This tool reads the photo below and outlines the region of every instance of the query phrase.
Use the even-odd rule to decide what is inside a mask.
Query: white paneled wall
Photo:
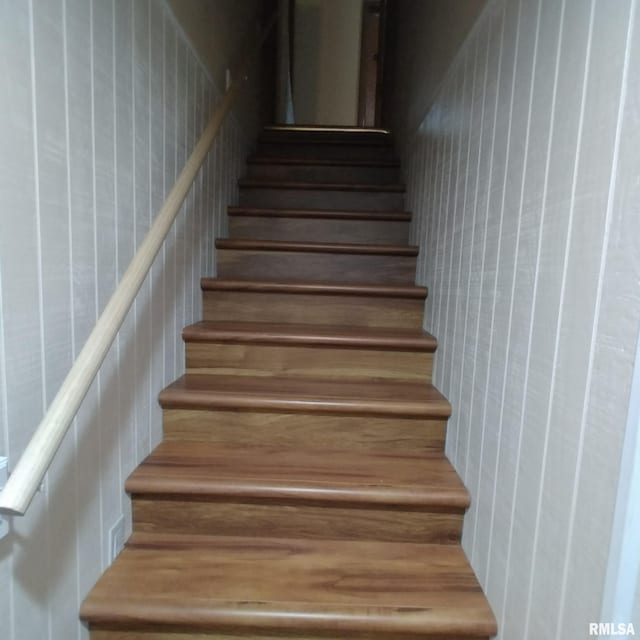
[[[430,288],[424,325],[440,339],[434,381],[453,403],[446,450],[472,494],[472,506],[466,518],[463,544],[497,614],[501,639],[581,639],[588,637],[588,621],[599,621],[622,443],[640,318],[640,191],[638,153],[640,146],[640,22],[636,0],[493,0],[486,8],[450,68],[436,100],[404,155],[410,207],[414,212],[413,241],[422,247],[417,279]]]
[[[218,95],[162,1],[147,0],[0,0],[0,453],[15,463],[69,368],[187,158]],[[246,153],[246,141],[233,117],[229,117],[105,363],[26,518],[15,518],[10,536],[0,542],[0,637],[10,640],[66,640],[88,636],[78,623],[79,603],[107,564],[107,532],[123,513],[130,531],[130,508],[123,490],[125,477],[162,437],[157,393],[184,370],[180,328],[200,317],[199,277],[214,273],[214,234],[225,231],[224,207],[235,197],[235,184]]]

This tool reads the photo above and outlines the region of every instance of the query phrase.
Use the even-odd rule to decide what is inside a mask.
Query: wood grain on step
[[[223,496],[275,500],[351,504],[364,506],[383,505],[422,508],[440,507],[460,512],[469,506],[469,495],[448,460],[442,455],[425,455],[362,453],[335,449],[264,447],[232,447],[193,442],[166,442],[159,445],[130,476],[125,489],[132,494],[203,497]]]
[[[406,187],[402,184],[371,184],[367,183],[363,184],[341,182],[331,183],[309,182],[283,181],[259,179],[243,179],[239,180],[238,184],[241,189],[270,189],[285,190],[338,191],[373,192],[389,192],[404,193]]]
[[[410,216],[404,209],[404,191],[390,138],[385,132],[281,127],[263,132],[247,178],[239,181],[239,206],[230,209],[232,239],[217,241],[219,280],[202,280],[205,322],[186,328],[187,366],[199,373],[185,375],[160,393],[165,439],[127,480],[133,499],[134,535],[82,605],[81,616],[89,623],[92,640],[403,640],[486,640],[497,631],[493,615],[459,543],[469,495],[444,455],[444,437],[451,406],[428,382],[436,339],[421,332],[426,289],[413,286],[417,248],[406,245]]]
[[[340,324],[351,323],[358,326],[405,328],[421,328],[423,323],[424,303],[420,298],[408,298],[350,295],[341,293],[337,295],[328,295],[317,293],[302,294],[293,290],[289,293],[280,293],[265,291],[256,288],[245,291],[241,290],[227,290],[205,291],[203,297],[203,315],[206,320],[217,321],[243,321],[260,319],[266,322],[296,322],[314,324]]]
[[[297,143],[285,142],[266,141],[257,143],[256,156],[280,157],[303,156],[314,159],[332,160],[362,160],[381,159],[397,161],[398,157],[391,147],[384,145],[352,145],[335,142],[320,144],[305,141]]]
[[[415,256],[365,253],[340,253],[320,252],[261,249],[252,250],[220,248],[217,255],[218,275],[224,278],[238,278],[271,280],[285,277],[299,279],[303,281],[320,278],[339,283],[349,282],[358,283],[375,281],[388,284],[411,284],[415,281],[416,261]]]
[[[242,215],[229,217],[229,233],[232,238],[258,238],[268,240],[291,241],[305,241],[313,237],[317,242],[334,243],[343,242],[364,244],[379,243],[407,243],[409,235],[409,222],[403,219],[396,220],[374,219],[362,220],[351,218],[331,218],[308,216],[287,217],[283,216],[259,216]]]
[[[270,180],[286,182],[302,182],[372,184],[389,184],[394,185],[400,183],[400,171],[397,166],[389,165],[344,164],[324,163],[288,163],[277,162],[268,164],[260,163],[248,164],[246,175],[248,179]]]
[[[400,507],[361,507],[320,504],[309,502],[265,502],[230,497],[218,500],[190,498],[172,498],[154,495],[150,497],[135,495],[132,503],[134,531],[153,533],[188,533],[205,535],[260,536],[268,535],[291,538],[366,540],[444,544],[459,544],[462,530],[463,514],[433,507],[429,510],[412,510]]]
[[[350,324],[362,326],[418,328],[422,327],[424,300],[427,294],[426,288],[413,285],[350,284],[319,282],[296,282],[289,280],[270,281],[248,280],[230,280],[219,278],[202,278],[204,320],[216,321],[245,321],[259,319],[266,322],[299,322],[315,324]]]
[[[427,288],[414,285],[383,285],[370,283],[350,284],[331,283],[320,281],[309,281],[303,282],[282,280],[266,281],[225,279],[221,278],[201,278],[201,287],[203,291],[233,291],[271,293],[282,293],[304,295],[312,294],[316,295],[345,296],[351,296],[410,299],[424,300],[427,295]]]
[[[327,640],[327,634],[316,634],[312,636],[295,632],[289,633],[280,633],[273,631],[264,633],[254,632],[243,633],[239,635],[233,632],[226,633],[214,632],[210,634],[196,630],[183,632],[155,630],[150,629],[144,630],[125,631],[118,629],[101,629],[93,628],[90,634],[91,640],[286,640]],[[396,635],[388,635],[375,634],[375,636],[359,634],[342,634],[341,640],[397,640]],[[489,640],[489,638],[472,637],[467,635],[463,636],[457,635],[430,635],[427,640]]]
[[[367,158],[351,160],[337,159],[332,160],[312,158],[301,156],[275,157],[253,155],[247,159],[248,164],[272,164],[295,165],[343,166],[370,167],[400,167],[400,161],[396,158]]]
[[[200,630],[182,630],[166,632],[160,629],[130,630],[95,628],[91,630],[90,636],[91,640],[328,640],[331,636],[318,632],[312,636],[295,632],[280,632],[273,630],[262,633],[249,631],[239,634],[232,631],[207,633]],[[382,634],[376,633],[375,636],[368,634],[346,634],[342,633],[339,640],[397,640],[397,636],[393,634]],[[444,636],[431,634],[427,639],[423,637],[419,640],[489,640],[478,636],[461,635],[457,634]]]
[[[204,411],[196,409],[164,409],[163,414],[164,439],[169,440],[191,440],[201,442],[212,442],[237,446],[275,446],[292,447],[307,446],[325,448],[343,447],[351,451],[374,451],[407,453],[443,451],[446,426],[446,419],[407,418],[321,414],[316,412],[302,413],[287,411],[277,411],[217,409],[213,411]]]
[[[265,131],[258,136],[258,145],[269,144],[276,144],[285,147],[289,150],[288,158],[296,154],[296,150],[303,146],[312,146],[319,149],[329,146],[333,148],[337,146],[348,149],[362,149],[365,153],[365,157],[371,157],[371,151],[382,147],[389,153],[393,151],[393,145],[389,136],[378,133],[354,133],[336,132],[332,133],[326,132],[301,131],[291,132],[279,131]]]
[[[430,384],[377,382],[373,383],[350,381],[338,382],[321,380],[267,377],[199,375],[190,374],[181,377],[160,393],[160,403],[163,408],[234,409],[325,413],[434,418],[448,418],[451,413],[450,403]]]
[[[316,189],[310,188],[276,188],[271,186],[261,187],[256,185],[251,187],[245,186],[240,188],[238,196],[238,205],[244,207],[291,208],[355,210],[370,211],[396,211],[404,208],[404,193],[399,190],[372,190],[339,188],[335,189],[323,188]]]
[[[188,342],[185,347],[186,373],[235,375],[304,377],[317,379],[380,380],[415,382],[432,382],[433,357],[432,353],[364,348],[347,349],[338,347],[299,346],[292,344],[271,345],[258,343],[194,343]]]
[[[237,343],[254,343],[274,345],[306,345],[351,348],[371,348],[383,350],[406,350],[433,353],[436,349],[438,343],[432,335],[421,330],[373,328],[344,325],[310,325],[297,323],[233,322],[212,322],[202,321],[186,327],[181,334],[186,342],[200,342],[221,341]]]
[[[358,149],[363,152],[362,157],[364,162],[375,160],[376,154],[371,152],[383,148],[386,152],[385,156],[393,157],[393,148],[389,140],[381,140],[379,136],[369,136],[365,138],[358,136],[362,139],[345,138],[343,133],[339,136],[327,137],[325,133],[321,136],[311,134],[288,136],[279,133],[275,135],[261,135],[258,139],[258,145],[277,144],[290,151],[285,157],[306,157],[299,151],[302,146],[307,147],[311,145],[318,150],[328,146],[345,149],[350,151]],[[398,161],[397,157],[393,160]]]
[[[281,209],[238,207],[228,207],[228,214],[230,218],[237,217],[250,217],[283,218],[288,219],[295,218],[306,219],[345,220],[364,221],[369,222],[380,221],[410,222],[412,213],[404,211],[390,211],[386,212],[368,211],[346,211],[322,209]]]
[[[308,129],[304,131],[300,130],[293,131],[279,129],[277,130],[264,130],[258,137],[258,144],[278,144],[286,147],[290,150],[289,156],[294,155],[297,147],[312,145],[317,148],[329,146],[338,146],[350,149],[363,148],[365,152],[377,148],[382,147],[390,151],[394,150],[391,137],[387,134],[383,134],[378,132],[314,131]]]
[[[134,534],[115,565],[108,569],[82,605],[81,617],[93,625],[155,625],[215,629],[285,629],[303,632],[344,632],[408,634],[465,634],[477,637],[492,636],[496,630],[495,620],[462,550],[457,545],[433,545],[348,541]]]
[[[433,359],[432,354],[436,347],[435,338],[421,331],[378,329],[359,327],[237,322],[202,322],[183,329],[187,373],[211,373],[247,375],[278,375],[338,379],[388,379],[397,381],[430,382]]]
[[[447,544],[460,542],[462,515],[469,502],[468,494],[450,464],[442,454],[420,455],[413,453],[367,452],[313,449],[216,445],[210,443],[165,441],[128,478],[126,488],[133,496],[134,530],[147,532],[350,539],[423,542]]]
[[[258,140],[262,142],[288,142],[294,145],[301,142],[321,145],[329,143],[353,146],[384,146],[392,148],[393,140],[389,132],[381,130],[368,130],[356,128],[321,128],[309,126],[299,127],[294,129],[290,127],[266,127],[260,134]]]
[[[374,256],[417,257],[419,250],[417,246],[383,244],[333,243],[312,242],[280,241],[253,239],[217,239],[216,248],[220,250],[239,250],[291,253],[317,253],[337,255]]]

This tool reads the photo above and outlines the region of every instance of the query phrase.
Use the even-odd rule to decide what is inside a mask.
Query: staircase
[[[273,127],[264,131],[240,188],[239,206],[229,208],[231,238],[217,241],[218,277],[202,279],[204,320],[183,330],[187,373],[160,394],[165,439],[129,477],[126,487],[133,499],[133,533],[121,555],[102,576],[82,606],[81,617],[90,627],[92,640],[318,639],[323,638],[467,640],[491,637],[497,631],[494,617],[460,546],[462,522],[470,497],[442,451],[450,404],[430,383],[436,340],[422,330],[425,289],[414,285],[417,248],[406,245],[410,215],[404,211],[399,167],[387,134],[377,131],[299,130]]]

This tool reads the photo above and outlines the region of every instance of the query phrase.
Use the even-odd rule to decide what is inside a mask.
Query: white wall
[[[0,4],[0,301],[0,453],[15,463],[129,261],[203,127],[205,114],[219,96],[161,2],[145,0],[2,0]],[[107,531],[122,513],[130,530],[130,506],[123,490],[124,479],[161,438],[157,392],[183,371],[182,327],[200,316],[199,277],[213,272],[213,238],[224,226],[223,208],[235,195],[235,183],[245,155],[246,141],[232,116],[225,126],[177,221],[79,414],[26,518],[14,518],[11,535],[0,542],[0,636],[9,640],[65,640],[88,636],[78,623],[79,603],[107,564]]]
[[[404,154],[410,205],[414,212],[413,240],[422,247],[417,279],[430,287],[425,326],[440,339],[434,381],[453,403],[446,451],[472,493],[472,507],[465,520],[463,544],[497,614],[501,638],[581,640],[588,636],[588,621],[599,621],[620,459],[640,317],[640,186],[637,175],[640,144],[640,22],[636,0],[491,0],[449,70],[434,103]]]
[[[297,124],[309,124],[355,126],[357,122],[362,14],[362,0],[297,0],[295,6],[293,95],[295,120]]]

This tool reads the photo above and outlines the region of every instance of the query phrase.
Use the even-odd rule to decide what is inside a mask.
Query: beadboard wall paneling
[[[488,4],[452,64],[435,101],[404,154],[409,204],[413,211],[412,240],[421,247],[417,279],[429,287],[424,326],[439,338],[434,381],[453,403],[446,450],[472,494],[472,506],[466,517],[463,544],[498,616],[501,639],[581,639],[588,635],[588,621],[599,621],[621,451],[640,317],[640,189],[637,179],[640,100],[639,20],[636,0],[621,0],[615,3],[575,0],[494,0]]]
[[[149,227],[219,97],[163,3],[149,0],[25,0],[0,3],[0,140],[0,453],[15,463]],[[14,519],[10,536],[0,542],[0,616],[3,638],[10,640],[63,640],[88,637],[78,621],[79,603],[108,563],[108,531],[122,514],[131,530],[129,501],[123,490],[125,478],[161,438],[157,393],[184,370],[180,328],[200,317],[199,277],[214,271],[214,234],[226,230],[225,206],[235,198],[235,186],[248,144],[234,117],[226,122],[116,340],[27,516]]]

